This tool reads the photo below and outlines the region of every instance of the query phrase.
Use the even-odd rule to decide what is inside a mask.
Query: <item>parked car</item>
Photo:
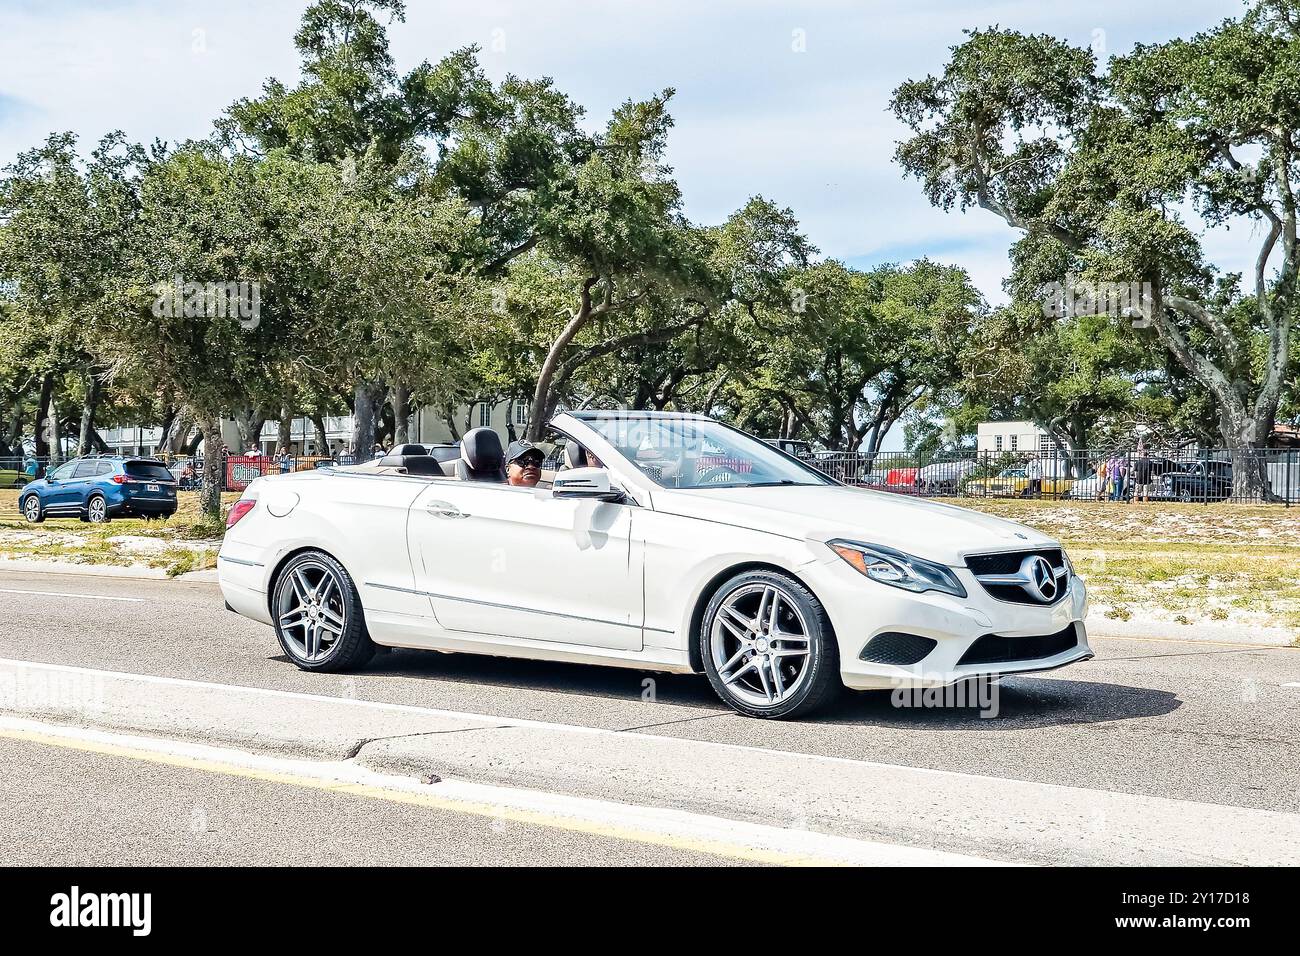
[[[964,494],[985,497],[1028,497],[1032,492],[1032,483],[1025,466],[1005,468],[995,476],[968,481],[964,486]],[[1056,458],[1039,458],[1040,482],[1039,494],[1048,497],[1063,497],[1068,495],[1075,479],[1067,476],[1066,462]]]
[[[922,467],[918,472],[915,481],[918,491],[922,493],[936,495],[947,495],[955,493],[962,482],[977,466],[975,461],[967,459],[951,462],[939,462]]]
[[[451,476],[433,456],[399,455],[376,463],[257,478],[231,508],[217,566],[223,599],[234,612],[270,626],[289,661],[306,671],[342,671],[361,666],[383,645],[705,674],[720,698],[739,713],[767,719],[811,712],[842,685],[857,689],[940,686],[974,678],[1057,668],[1092,657],[1083,622],[1087,594],[1059,543],[1025,526],[966,509],[842,484],[753,437],[700,415],[595,410],[559,414],[550,425],[565,454],[549,488],[505,484],[503,443],[490,428],[468,431]],[[605,467],[580,467],[593,454]]]
[[[984,497],[1012,497],[1020,495],[1028,485],[1028,479],[1024,468],[1004,468],[994,476],[980,479],[973,479],[965,483],[964,492],[968,495]]]
[[[813,455],[811,443],[805,440],[773,438],[763,440],[791,456],[802,459],[811,459]]]
[[[47,517],[79,517],[84,521],[103,523],[114,517],[136,516],[150,518],[168,518],[177,510],[176,482],[162,461],[133,457],[94,455],[71,460],[25,486],[19,498],[20,509],[28,521],[41,522]]]
[[[1194,462],[1184,463],[1177,470],[1165,472],[1156,482],[1156,498],[1163,500],[1176,500],[1186,502],[1223,501],[1231,496],[1233,480],[1231,462],[1219,460],[1199,460]]]

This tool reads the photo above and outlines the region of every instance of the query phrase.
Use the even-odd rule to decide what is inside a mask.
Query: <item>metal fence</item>
[[[1152,450],[1144,456],[1133,449],[1081,449],[1064,452],[1050,450],[1035,452],[960,452],[922,457],[903,452],[885,452],[869,455],[853,452],[815,452],[802,459],[835,479],[854,485],[914,496],[1141,501],[1300,503],[1300,449],[1261,449],[1235,458],[1228,449],[1213,449],[1165,454]],[[1253,469],[1263,494],[1239,491],[1233,480],[1236,469]]]
[[[1194,453],[1149,451],[1145,458],[1132,449],[1090,449],[1065,452],[961,452],[924,456],[901,452],[883,452],[872,455],[855,452],[814,452],[801,458],[826,474],[848,484],[913,496],[1137,501],[1234,502],[1300,504],[1300,449],[1264,449],[1236,458],[1226,449],[1203,449]],[[355,456],[275,456],[226,454],[220,470],[223,491],[240,491],[256,477],[304,471],[332,464],[355,464]],[[23,485],[34,474],[43,476],[50,462],[31,458],[0,458],[0,489]],[[203,457],[158,456],[168,464],[182,491],[202,488]],[[1256,470],[1264,495],[1244,494],[1235,489],[1233,474],[1239,467]]]

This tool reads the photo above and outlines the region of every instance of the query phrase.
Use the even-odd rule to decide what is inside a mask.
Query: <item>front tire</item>
[[[360,596],[353,581],[341,564],[325,552],[313,550],[296,555],[282,569],[274,586],[271,607],[277,639],[286,654],[298,668],[309,671],[336,672],[362,667],[374,654],[376,649],[367,632]]]
[[[24,499],[23,506],[23,513],[26,520],[32,523],[40,523],[44,521],[45,517],[39,496],[34,493],[29,495]]]
[[[719,588],[705,609],[698,638],[701,657],[711,685],[722,700],[739,713],[758,718],[784,718],[807,715],[825,703],[840,686],[837,642],[824,608],[815,595],[795,579],[778,571],[749,571],[733,577]]]

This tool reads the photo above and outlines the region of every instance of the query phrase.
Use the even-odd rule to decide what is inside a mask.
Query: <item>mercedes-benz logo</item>
[[[1022,586],[1025,591],[1044,603],[1051,603],[1058,596],[1058,586],[1055,573],[1049,562],[1040,555],[1029,555],[1022,561],[1020,572],[1025,581]]]

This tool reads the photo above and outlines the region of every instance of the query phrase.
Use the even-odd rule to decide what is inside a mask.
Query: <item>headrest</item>
[[[461,458],[472,472],[502,471],[504,467],[504,451],[499,434],[489,427],[479,427],[466,432],[461,441]]]
[[[585,449],[579,444],[570,440],[564,447],[564,467],[567,469],[573,469],[586,467],[586,460]]]
[[[412,443],[398,445],[387,454],[393,456],[417,455],[421,456],[429,454],[429,450],[424,445]]]

